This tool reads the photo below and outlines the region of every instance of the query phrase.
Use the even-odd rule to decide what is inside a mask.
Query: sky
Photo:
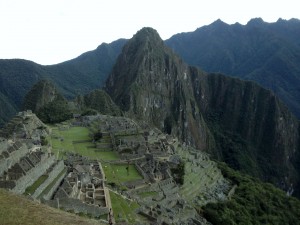
[[[238,23],[245,24],[252,18],[260,17],[267,22],[275,22],[280,18],[284,19],[299,18],[299,9],[296,0],[273,1],[265,0],[204,0],[187,0],[181,1],[171,0],[104,0],[0,0],[0,59],[20,58],[30,60],[43,65],[56,64],[76,57],[85,52],[93,50],[103,42],[110,43],[120,38],[130,38],[139,30],[144,27],[151,27],[157,30],[163,40],[170,38],[174,34],[193,31],[200,27],[210,24],[218,19],[230,24]]]

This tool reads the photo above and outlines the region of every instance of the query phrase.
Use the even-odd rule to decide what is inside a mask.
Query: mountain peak
[[[258,17],[259,18],[254,18],[250,20],[250,21],[246,24],[252,26],[257,26],[263,24],[264,22],[262,18]]]
[[[219,19],[215,21],[210,25],[221,27],[219,26],[223,26],[228,25],[228,24],[224,22],[220,19]]]
[[[291,23],[289,24],[294,23],[299,23],[300,21],[299,19],[293,18],[292,18],[288,20],[280,18],[275,22],[278,23]]]
[[[163,41],[156,30],[150,27],[144,27],[135,34],[131,40],[132,40],[132,42],[142,43],[149,42],[158,42],[162,43]]]
[[[117,62],[114,67],[106,83],[107,92],[112,96],[114,96],[114,100],[121,98],[123,102],[121,108],[126,111],[128,105],[124,99],[123,86],[130,87],[135,81],[137,77],[142,76],[142,74],[153,70],[157,57],[160,59],[164,57],[164,52],[165,48],[164,43],[155,29],[149,27],[145,27],[140,30],[127,42],[123,48],[122,52],[119,56]]]
[[[145,34],[152,35],[157,35],[159,36],[158,32],[154,29],[150,27],[144,27],[138,31],[135,35]]]

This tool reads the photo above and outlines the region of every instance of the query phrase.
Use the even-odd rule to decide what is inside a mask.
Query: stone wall
[[[40,176],[44,174],[47,170],[55,161],[55,156],[53,155],[51,156],[41,160],[36,166],[29,171],[28,170],[27,174],[16,181],[16,186],[11,190],[12,192],[17,194],[21,194],[25,192],[26,188],[33,184]]]
[[[9,157],[8,158],[4,158],[0,159],[0,176],[2,176],[4,172],[5,171],[6,171],[13,165],[19,162],[20,159],[26,155],[29,151],[29,150],[25,144],[21,144],[23,145],[18,149],[10,153]]]
[[[145,180],[146,181],[150,180],[149,179],[148,173],[147,175],[139,165],[138,163],[135,163],[135,166],[138,171],[143,177]]]
[[[62,160],[58,162],[54,167],[48,174],[48,178],[37,188],[32,196],[35,199],[39,197],[39,196],[48,186],[59,174],[64,168],[64,163]]]
[[[102,215],[107,214],[109,213],[109,209],[106,207],[100,207],[93,205],[89,205],[82,202],[81,200],[77,199],[68,198],[64,198],[64,199],[44,201],[42,202],[52,207],[64,209],[66,211],[73,211],[76,213],[83,213],[92,215],[94,217],[98,217]]]
[[[52,187],[48,192],[49,193],[45,193],[42,197],[44,200],[50,200],[52,197],[54,193],[58,188],[60,185],[62,180],[64,179],[66,172],[63,174],[62,174]]]
[[[15,187],[16,185],[16,181],[1,181],[0,179],[0,188],[9,189],[11,189]]]
[[[8,148],[8,143],[7,139],[5,139],[1,137],[0,138],[0,154],[5,150]]]

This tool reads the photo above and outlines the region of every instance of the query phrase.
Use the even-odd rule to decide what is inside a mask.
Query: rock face
[[[175,134],[183,140],[190,144],[194,145],[203,150],[212,145],[212,139],[210,133],[194,100],[193,86],[189,67],[180,58],[173,54],[171,50],[166,47],[156,31],[151,28],[145,28],[140,31],[124,46],[123,51],[119,57],[106,84],[106,90],[120,107],[124,111],[138,119],[151,123],[170,134]]]
[[[279,96],[296,116],[300,119],[300,78],[299,74],[300,68],[300,20],[295,19],[287,20],[280,19],[276,22],[272,23],[268,23],[259,18],[256,18],[249,21],[246,25],[236,24],[230,25],[218,20],[208,26],[204,26],[192,32],[177,34],[164,42],[182,57],[184,61],[191,65],[197,66],[208,72],[219,72],[241,78],[245,80],[251,80],[255,81],[264,87],[273,91]]]
[[[287,180],[290,185],[297,176],[298,172],[296,172],[292,161],[297,158],[296,152],[299,152],[299,123],[296,117],[291,114],[285,105],[271,92],[263,88],[252,82],[231,78],[218,74],[210,74],[201,81],[199,76],[193,76],[194,91],[197,104],[200,110],[214,135],[217,145],[215,155],[229,163],[233,167],[237,169],[241,169],[251,174],[272,182],[283,188],[288,188],[284,184]]]
[[[143,28],[125,45],[106,83],[106,90],[125,113],[138,119],[146,121],[169,133],[176,135],[188,144],[209,152],[219,159],[224,160],[234,167],[245,171],[287,189],[298,182],[298,172],[295,166],[299,149],[299,122],[278,99],[273,93],[260,87],[252,82],[247,82],[217,74],[208,74],[186,64],[168,48],[164,44],[156,31],[151,28]]]

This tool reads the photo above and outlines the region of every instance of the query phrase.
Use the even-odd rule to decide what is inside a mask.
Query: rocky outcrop
[[[54,85],[50,81],[46,80],[41,80],[34,85],[26,95],[24,100],[23,107],[25,109],[29,109],[33,111],[34,113],[37,112],[43,107],[57,98],[59,94]]]
[[[72,114],[70,108],[66,99],[60,94],[56,88],[50,81],[46,80],[41,80],[33,86],[31,90],[27,94],[24,99],[23,109],[28,110],[32,110],[43,122],[50,123],[60,122],[70,118]]]
[[[125,113],[129,116],[148,122],[169,133],[177,136],[187,143],[200,149],[210,152],[216,157],[227,162],[233,167],[243,170],[287,189],[293,184],[297,183],[299,171],[296,171],[294,161],[299,150],[299,134],[298,130],[299,122],[278,99],[273,93],[260,87],[252,82],[247,82],[217,74],[208,74],[198,69],[187,65],[167,47],[165,47],[157,32],[151,28],[143,28],[125,45],[106,83],[106,90]]]

